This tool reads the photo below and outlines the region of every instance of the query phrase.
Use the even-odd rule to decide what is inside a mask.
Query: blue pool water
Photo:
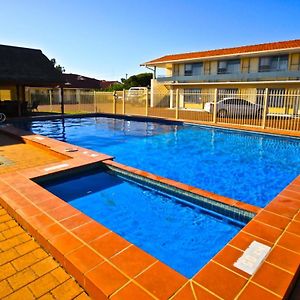
[[[208,214],[196,207],[180,201],[175,198],[151,190],[126,180],[109,172],[102,171],[78,175],[41,184],[48,190],[89,216],[125,238],[168,265],[185,276],[190,278],[205,264],[240,230],[241,226],[217,215]]]
[[[116,161],[201,188],[218,194],[263,207],[271,200],[292,180],[300,173],[300,140],[263,135],[205,127],[185,125],[169,125],[152,122],[139,122],[131,120],[99,117],[95,118],[78,118],[28,122],[17,125],[34,132],[42,134],[117,157]]]

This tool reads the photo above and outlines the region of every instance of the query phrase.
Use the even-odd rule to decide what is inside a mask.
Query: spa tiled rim
[[[260,210],[261,208],[239,201],[197,188],[166,178],[144,171],[118,163],[111,160],[103,161],[103,163],[115,172],[123,174],[127,177],[132,178],[137,181],[154,186],[176,196],[180,195],[188,201],[198,205],[242,222],[246,223],[252,219]]]
[[[105,160],[108,164],[111,157],[44,137],[26,133],[22,138],[39,144],[70,158],[60,163],[29,169],[3,175],[0,180],[0,202],[17,221],[23,226],[73,275],[92,297],[103,300],[108,297],[114,299],[250,299],[255,297],[259,299],[280,299],[288,294],[299,270],[300,254],[300,177],[297,178],[263,209],[203,268],[193,278],[189,280],[175,271],[80,212],[42,188],[29,179],[60,171],[67,171],[73,168],[91,165]],[[233,264],[254,239],[272,247],[272,251],[253,277],[235,268]],[[25,133],[16,129],[7,127],[4,131],[20,136]],[[70,147],[79,151],[66,153],[65,149]],[[61,169],[48,169],[64,163]]]

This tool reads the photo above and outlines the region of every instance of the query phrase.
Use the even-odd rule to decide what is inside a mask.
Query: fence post
[[[177,87],[176,92],[176,111],[175,118],[178,119],[179,117],[179,90]]]
[[[115,93],[117,92],[114,92],[112,98],[113,96],[113,114],[116,114],[116,100]]]
[[[262,128],[265,128],[266,124],[266,119],[268,104],[269,93],[269,89],[267,88],[265,89],[264,102],[263,112],[262,121]]]
[[[148,92],[148,88],[146,91],[145,103],[146,101],[145,114],[147,117],[148,115],[148,100],[149,102],[148,95],[149,97]]]
[[[122,112],[124,116],[125,114],[125,99],[126,101],[125,97],[126,97],[125,89],[123,89],[122,100],[123,98],[122,107]]]
[[[97,107],[96,96],[96,92],[94,89],[93,93],[93,97],[94,107],[94,112],[97,113]]]
[[[53,110],[52,103],[52,91],[50,88],[49,92],[49,96],[50,108],[50,112],[54,111]]]
[[[219,89],[215,88],[214,94],[214,98],[213,113],[213,123],[217,123],[217,104],[218,90]]]

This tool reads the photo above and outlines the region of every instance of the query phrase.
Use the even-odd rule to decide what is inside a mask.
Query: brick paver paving
[[[44,251],[22,227],[18,225],[2,206],[0,206],[0,299],[46,299],[90,299],[84,291],[72,277],[55,261],[51,255]]]

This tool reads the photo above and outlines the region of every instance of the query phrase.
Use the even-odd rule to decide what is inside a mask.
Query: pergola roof
[[[54,67],[50,60],[43,54],[41,50],[35,49],[16,47],[14,46],[0,45],[0,84],[15,84],[31,86],[52,86],[64,83],[63,82],[63,78],[61,73],[57,70]]]

